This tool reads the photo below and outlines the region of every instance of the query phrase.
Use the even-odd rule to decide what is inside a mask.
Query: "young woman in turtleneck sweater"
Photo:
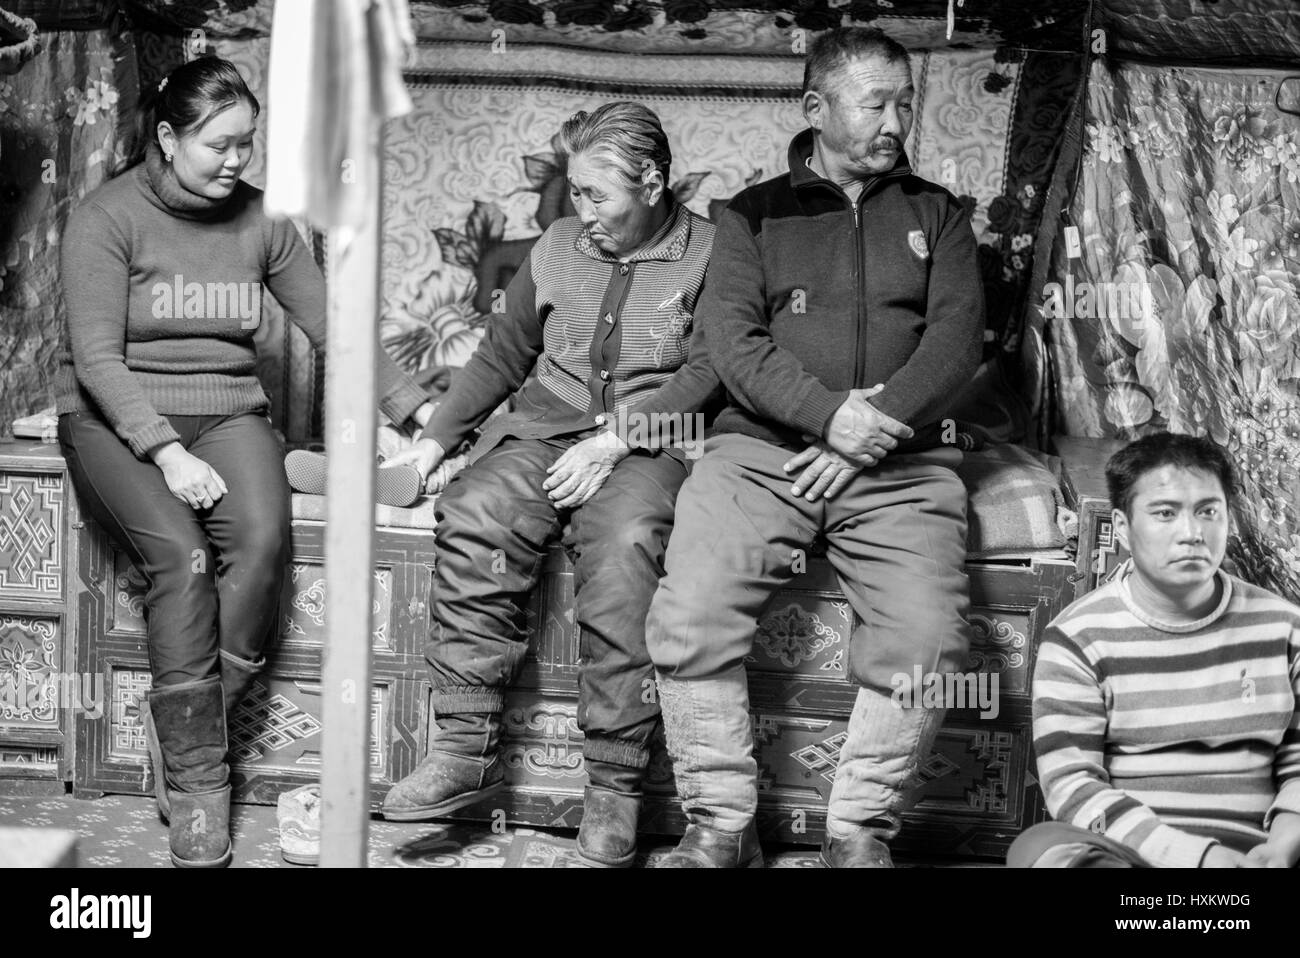
[[[227,718],[263,663],[262,649],[275,630],[275,616],[289,554],[290,500],[281,447],[266,415],[270,403],[257,378],[254,335],[260,323],[263,290],[270,292],[319,350],[325,342],[325,281],[292,223],[264,214],[261,192],[238,179],[250,160],[258,104],[232,63],[209,57],[181,66],[162,82],[152,103],[142,108],[143,159],[87,197],[69,218],[61,253],[68,336],[57,383],[59,438],[80,503],[148,579],[148,643],[153,681],[145,716],[162,814],[170,818],[172,859],[180,867],[222,866],[230,862]],[[432,409],[424,392],[380,353],[381,410],[395,423],[427,421]]]

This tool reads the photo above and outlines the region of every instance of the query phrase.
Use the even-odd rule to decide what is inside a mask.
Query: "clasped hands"
[[[810,502],[823,498],[830,499],[843,489],[861,469],[876,465],[897,447],[899,441],[911,438],[915,433],[910,427],[875,408],[868,400],[884,389],[882,383],[870,388],[850,390],[849,398],[833,413],[824,440],[806,436],[809,447],[786,462],[782,468],[788,473],[803,469],[790,489],[795,497],[803,496]]]

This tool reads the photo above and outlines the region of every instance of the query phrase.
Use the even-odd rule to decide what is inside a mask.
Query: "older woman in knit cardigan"
[[[161,813],[170,819],[171,856],[178,867],[218,867],[230,862],[227,718],[263,664],[263,647],[272,635],[289,551],[290,501],[281,448],[266,415],[269,403],[256,375],[254,334],[260,323],[262,291],[267,288],[318,349],[325,341],[325,280],[291,222],[265,216],[260,191],[238,179],[250,160],[258,104],[232,63],[205,57],[174,70],[140,114],[142,159],[84,199],[69,220],[61,248],[68,337],[57,380],[59,437],[80,503],[147,579],[148,648],[153,681],[145,711]],[[432,410],[424,392],[381,355],[381,410],[396,423],[427,420]]]
[[[438,501],[431,637],[427,649],[437,727],[427,758],[386,796],[383,813],[394,821],[431,819],[491,795],[505,784],[500,748],[504,691],[516,675],[528,650],[523,611],[549,545],[562,535],[575,564],[576,618],[581,631],[578,717],[588,778],[578,852],[590,866],[630,865],[650,740],[659,715],[644,633],[646,611],[660,575],[678,489],[684,480],[692,441],[702,439],[695,416],[719,387],[692,321],[712,245],[713,225],[676,203],[667,187],[671,155],[656,114],[637,103],[619,102],[573,116],[561,131],[575,216],[556,220],[540,238],[505,292],[505,312],[488,323],[485,339],[438,406],[413,450],[390,460],[386,467],[414,464],[426,476],[508,397],[514,396],[514,411],[493,420],[470,454],[470,465],[451,482]]]

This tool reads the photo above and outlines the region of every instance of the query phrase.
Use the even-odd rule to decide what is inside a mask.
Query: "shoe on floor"
[[[376,471],[375,497],[379,504],[403,508],[411,506],[423,493],[423,483],[417,470],[409,466],[396,466],[389,468],[380,467]],[[298,492],[313,495],[325,495],[327,456],[308,450],[293,450],[285,458],[285,472],[291,488]]]
[[[282,856],[287,862],[303,865],[318,865],[320,857],[320,785],[312,784],[280,794],[277,801],[277,818]]]
[[[755,824],[751,821],[745,829],[738,833],[724,832],[694,823],[689,824],[681,840],[675,850],[658,863],[659,868],[760,868],[765,866]]]
[[[889,846],[868,828],[857,827],[848,835],[842,837],[826,833],[819,856],[819,864],[826,868],[894,868]]]
[[[641,801],[641,795],[622,794],[588,785],[584,793],[583,815],[576,843],[578,857],[587,867],[606,868],[627,868],[632,866],[637,852],[637,827]]]
[[[498,755],[470,757],[431,750],[424,760],[408,775],[391,788],[382,803],[382,815],[389,821],[425,821],[437,818],[495,795],[505,787],[504,764]]]

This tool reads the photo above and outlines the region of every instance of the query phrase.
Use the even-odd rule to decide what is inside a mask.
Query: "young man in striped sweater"
[[[1116,532],[1132,556],[1106,584],[1070,606],[1048,627],[1038,657],[1033,686],[1034,738],[1039,777],[1053,820],[1023,832],[1010,849],[1007,863],[1014,867],[1296,867],[1300,850],[1300,608],[1221,570],[1236,487],[1233,466],[1219,446],[1205,439],[1162,432],[1133,442],[1110,460],[1106,472]]]

